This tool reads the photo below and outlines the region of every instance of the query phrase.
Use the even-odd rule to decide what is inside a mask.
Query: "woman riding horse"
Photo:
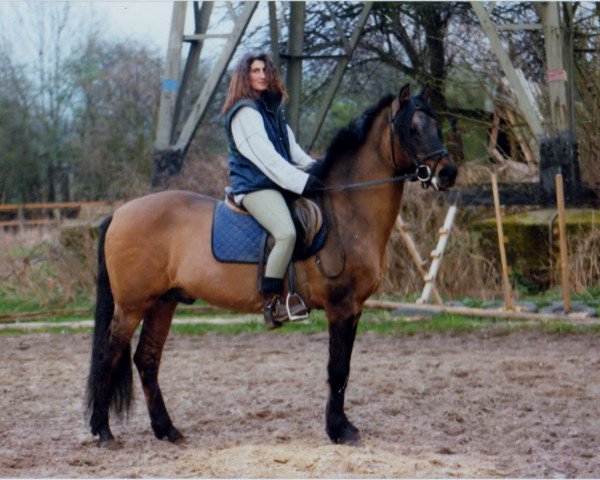
[[[275,243],[267,260],[262,288],[265,302],[263,309],[264,319],[269,328],[277,328],[288,317],[288,310],[280,298],[284,289],[284,279],[296,242],[296,230],[285,198],[281,190],[304,195],[312,193],[321,183],[315,176],[305,172],[316,162],[297,145],[292,129],[285,122],[282,102],[287,96],[280,76],[271,59],[264,53],[246,55],[239,60],[231,79],[223,110],[228,141],[228,158],[229,172],[235,201],[243,206],[274,238]],[[303,303],[294,303],[289,314],[294,317],[306,317],[308,313]]]
[[[201,299],[214,305],[241,312],[260,312],[264,303],[263,295],[257,291],[256,265],[219,262],[214,258],[211,247],[212,220],[218,200],[190,192],[166,191],[135,199],[120,207],[102,225],[99,239],[97,295],[94,334],[88,388],[91,434],[99,436],[99,445],[117,447],[109,425],[109,406],[113,406],[118,414],[127,409],[132,396],[131,339],[143,319],[138,344],[133,359],[138,370],[155,436],[177,442],[183,438],[168,414],[158,382],[158,373],[163,349],[177,304]],[[351,356],[358,324],[365,302],[378,288],[385,274],[385,250],[399,212],[405,179],[416,179],[441,191],[454,185],[457,168],[441,142],[439,121],[428,102],[428,88],[412,98],[407,84],[397,96],[387,96],[338,133],[329,148],[321,168],[330,229],[324,245],[319,254],[296,263],[296,289],[310,308],[324,308],[329,325],[328,396],[325,421],[327,434],[333,442],[346,443],[359,439],[358,430],[347,418],[344,408],[345,391],[348,384]]]

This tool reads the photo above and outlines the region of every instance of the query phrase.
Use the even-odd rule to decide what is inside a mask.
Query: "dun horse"
[[[155,437],[176,442],[184,437],[173,424],[165,406],[158,381],[158,373],[163,349],[177,304],[202,299],[214,305],[241,312],[260,312],[263,298],[257,289],[256,265],[217,262],[211,251],[211,231],[216,199],[190,192],[167,191],[138,198],[120,207],[103,224],[99,239],[97,297],[91,366],[88,382],[88,403],[92,435],[99,435],[99,444],[113,448],[117,446],[109,426],[109,406],[119,413],[127,409],[132,395],[131,338],[143,319],[143,324],[133,360],[139,373]],[[296,263],[296,289],[309,308],[325,309],[329,325],[328,398],[326,409],[326,432],[334,443],[356,442],[360,432],[348,419],[344,410],[344,397],[350,371],[350,361],[358,323],[366,300],[376,291],[384,275],[386,246],[398,214],[405,180],[410,177],[438,189],[446,189],[454,184],[457,168],[442,144],[437,116],[429,105],[427,87],[413,97],[407,84],[397,96],[386,96],[339,132],[329,147],[318,173],[328,190],[321,192],[331,227],[323,248],[318,255]]]

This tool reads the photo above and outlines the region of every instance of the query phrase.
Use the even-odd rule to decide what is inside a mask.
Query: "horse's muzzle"
[[[446,156],[440,163],[438,167],[437,171],[432,180],[433,186],[438,190],[445,190],[451,188],[455,183],[456,177],[458,173],[458,168],[454,162]]]

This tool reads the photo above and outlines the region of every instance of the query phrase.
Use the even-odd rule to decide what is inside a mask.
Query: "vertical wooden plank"
[[[501,263],[503,287],[504,294],[505,308],[507,310],[513,310],[513,303],[511,293],[511,287],[508,275],[508,270],[505,247],[505,239],[504,235],[501,214],[497,178],[496,174],[492,174],[491,177],[495,210],[496,221]]]
[[[564,308],[564,313],[569,313],[571,310],[570,287],[568,267],[568,258],[566,234],[565,206],[564,201],[563,179],[562,174],[557,174],[555,178],[556,182],[556,190],[559,230],[560,261],[561,273],[562,292]]]

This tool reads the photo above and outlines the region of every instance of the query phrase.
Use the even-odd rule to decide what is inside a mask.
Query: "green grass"
[[[417,321],[403,321],[392,316],[391,312],[382,310],[368,310],[363,313],[358,332],[373,332],[384,335],[407,335],[437,333],[471,333],[490,329],[499,334],[521,331],[540,331],[559,334],[592,333],[600,334],[600,325],[576,325],[566,322],[541,323],[470,317],[448,314],[439,314]],[[191,311],[179,310],[175,318],[198,318],[199,322],[195,324],[173,324],[171,331],[186,335],[202,335],[209,333],[228,335],[265,332],[266,329],[259,315],[248,315],[246,320],[241,323],[220,324],[202,323],[201,319],[214,317],[239,319],[243,315],[226,312],[211,312],[199,313]],[[92,318],[94,304],[86,299],[68,304],[64,309],[88,309],[89,315],[53,316],[21,321],[42,323],[46,326],[30,330],[14,328],[0,330],[0,335],[46,332],[55,333],[90,332],[92,328],[73,328],[51,325],[57,322],[88,320]],[[271,333],[276,334],[305,334],[327,332],[328,327],[323,311],[313,311],[309,322],[289,324]],[[0,296],[0,313],[39,311],[44,309],[32,302],[25,302]],[[573,295],[573,299],[599,308],[598,292],[592,289],[582,294]],[[525,299],[545,306],[560,297],[557,291]],[[481,307],[484,303],[477,299],[464,299],[463,303],[470,307]],[[199,301],[195,306],[203,306]]]

